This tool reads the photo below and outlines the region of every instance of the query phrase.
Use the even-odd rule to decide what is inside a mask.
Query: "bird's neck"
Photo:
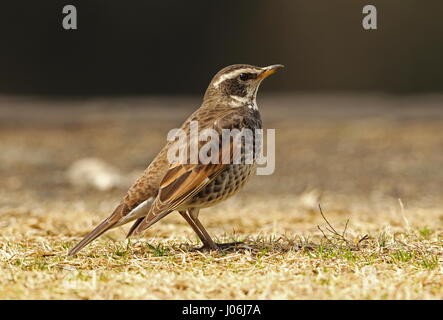
[[[258,110],[258,108],[255,96],[246,97],[242,97],[234,95],[231,95],[228,100],[228,105],[234,108],[243,107],[247,107],[256,110]]]
[[[220,108],[220,104],[221,105],[232,108],[246,107],[251,109],[258,110],[256,99],[256,91],[249,94],[245,96],[232,95],[222,94],[215,94],[209,87],[205,95],[203,101],[203,106]]]

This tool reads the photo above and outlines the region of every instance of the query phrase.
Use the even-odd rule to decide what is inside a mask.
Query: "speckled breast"
[[[198,207],[200,208],[212,206],[228,198],[236,193],[246,183],[248,179],[254,172],[257,166],[255,159],[254,150],[260,151],[261,147],[261,137],[255,135],[250,143],[245,143],[245,140],[241,140],[241,159],[238,164],[230,164],[211,182],[191,199],[187,204],[188,207]],[[232,119],[232,129],[250,129],[253,134],[256,132],[254,130],[262,127],[260,115],[257,109],[244,106],[238,113],[236,118]],[[253,155],[254,160],[250,162],[245,159],[253,160],[249,156]]]
[[[200,207],[200,208],[212,206],[228,198],[233,195],[245,184],[248,179],[254,172],[256,165],[254,164],[234,164],[229,166],[225,169],[210,183],[206,187],[193,197],[188,206],[193,207]]]

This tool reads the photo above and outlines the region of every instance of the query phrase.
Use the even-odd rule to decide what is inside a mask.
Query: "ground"
[[[0,298],[7,299],[443,299],[443,205],[443,96],[323,95],[264,96],[258,98],[265,126],[276,129],[276,171],[272,176],[254,176],[244,190],[228,201],[200,212],[202,221],[217,241],[243,240],[244,244],[225,252],[196,252],[191,249],[201,245],[191,229],[177,213],[171,214],[148,230],[143,238],[124,240],[129,226],[121,227],[98,239],[74,257],[65,256],[69,249],[114,209],[126,190],[125,184],[106,191],[71,184],[65,173],[74,161],[85,158],[98,158],[115,167],[130,180],[139,174],[163,145],[168,130],[179,126],[198,104],[198,99],[190,97],[162,98],[52,99],[0,97]]]

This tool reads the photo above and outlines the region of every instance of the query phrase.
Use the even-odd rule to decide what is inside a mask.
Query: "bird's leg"
[[[188,212],[182,211],[178,211],[193,229],[203,243],[203,247],[196,249],[201,251],[206,250],[217,250],[221,249],[228,248],[241,244],[243,242],[237,242],[218,244],[214,242],[200,221],[199,222],[198,215],[199,209],[194,208],[187,211]]]
[[[191,218],[202,233],[206,240],[206,244],[204,241],[204,246],[198,250],[207,250],[228,249],[236,246],[242,244],[242,242],[220,243],[215,243],[210,236],[198,218],[199,209],[194,208],[189,211],[190,216]]]
[[[206,241],[206,239],[203,234],[200,230],[196,224],[192,219],[190,215],[185,211],[179,211],[179,212],[186,221],[192,228],[204,245],[205,246],[209,245],[208,244]]]
[[[205,241],[202,240],[203,244],[204,244],[202,248],[199,249],[201,250],[207,250],[209,249],[216,250],[220,249],[220,246],[214,242],[199,220],[198,217],[194,217],[191,215],[190,217],[193,221],[202,234],[205,239]]]
[[[212,250],[229,249],[241,244],[243,243],[241,242],[220,243],[215,243],[211,238],[197,217],[193,218],[193,219],[198,228],[199,228],[205,237],[206,238],[206,242],[203,247],[198,250],[207,250],[211,249]]]

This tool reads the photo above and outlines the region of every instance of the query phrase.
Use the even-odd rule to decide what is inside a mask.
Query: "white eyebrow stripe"
[[[226,74],[221,75],[214,83],[214,87],[218,88],[219,84],[226,80],[235,78],[236,77],[242,73],[258,73],[257,69],[245,68],[243,69],[238,69]]]

